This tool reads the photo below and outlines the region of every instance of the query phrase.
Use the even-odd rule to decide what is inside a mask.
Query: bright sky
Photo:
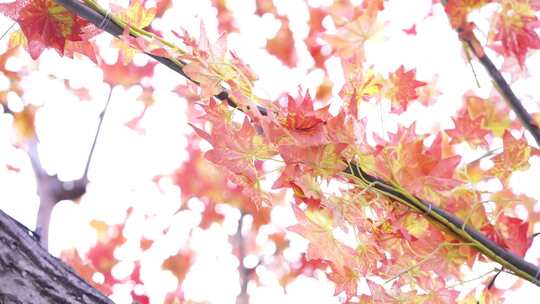
[[[138,114],[143,105],[137,98],[141,91],[140,87],[115,88],[95,153],[90,172],[91,183],[87,193],[79,204],[66,201],[59,204],[53,215],[50,237],[51,253],[58,254],[64,249],[75,247],[85,252],[97,238],[88,223],[93,219],[103,220],[110,224],[123,222],[126,208],[132,206],[135,214],[128,223],[128,244],[114,255],[122,261],[113,269],[116,277],[129,276],[135,259],[143,260],[142,278],[152,297],[152,303],[160,303],[166,292],[176,288],[176,278],[171,274],[160,270],[161,260],[189,245],[198,255],[183,285],[187,299],[217,303],[233,303],[239,290],[237,263],[227,238],[235,233],[239,211],[222,205],[223,212],[232,215],[221,225],[215,224],[205,231],[196,227],[200,221],[201,201],[180,202],[180,189],[165,177],[158,186],[151,180],[154,176],[171,172],[186,158],[184,133],[189,130],[184,113],[186,101],[169,91],[181,81],[178,76],[164,67],[158,65],[152,79],[147,79],[156,89],[156,104],[150,108],[142,122],[146,134],[137,133],[123,125]],[[471,70],[462,57],[462,49],[441,8],[437,8],[432,17],[425,18],[432,0],[389,0],[381,16],[384,29],[379,38],[367,44],[367,60],[379,71],[386,73],[403,64],[407,68],[417,68],[417,77],[429,81],[438,74],[437,87],[443,93],[435,106],[428,109],[416,103],[403,117],[381,115],[381,109],[367,105],[361,109],[370,118],[368,127],[374,130],[395,131],[397,120],[407,126],[416,118],[419,133],[453,127],[450,117],[461,105],[462,96],[475,82]],[[46,51],[37,63],[32,63],[28,56],[7,63],[16,70],[32,64],[40,64],[24,84],[25,94],[21,100],[12,95],[10,102],[15,108],[23,103],[45,104],[37,118],[37,130],[41,143],[39,147],[42,161],[47,171],[66,180],[76,179],[82,174],[99,115],[108,94],[108,87],[102,81],[102,74],[91,61],[62,59],[53,51]],[[273,0],[279,10],[289,16],[299,55],[298,67],[290,70],[263,50],[268,38],[272,38],[280,24],[270,16],[254,16],[254,1],[229,0],[227,5],[234,13],[240,32],[229,35],[229,47],[251,66],[261,79],[256,84],[256,90],[262,97],[273,98],[284,92],[296,94],[298,86],[313,91],[323,79],[322,71],[307,72],[312,64],[302,40],[307,34],[308,13],[302,0]],[[7,115],[0,117],[0,162],[17,163],[22,169],[20,174],[0,170],[0,208],[33,229],[38,203],[31,166],[24,152],[13,148],[9,143],[13,136]],[[252,303],[340,303],[334,295],[333,286],[320,274],[318,280],[302,277],[289,285],[285,294],[271,271],[259,266],[257,272],[264,287],[251,288]],[[209,8],[209,0],[189,1],[180,1],[153,25],[166,33],[171,29],[185,28],[197,38],[200,20],[204,20],[211,39],[217,37],[215,11]],[[532,78],[518,82],[513,86],[529,109],[537,112],[538,104],[534,98],[540,72],[540,53],[535,53],[526,61]],[[540,169],[539,161],[533,158],[531,170],[513,175],[512,184],[516,191],[540,199],[540,188],[533,183]],[[277,207],[273,214],[273,223],[267,230],[281,229],[296,222],[289,207]],[[82,103],[72,94],[63,89],[63,84],[50,76],[72,80],[72,86],[89,88],[91,101]],[[145,253],[138,251],[138,240],[141,235],[151,238],[171,224],[170,232]],[[521,289],[508,295],[508,303],[530,302],[530,296],[539,291],[526,282]],[[343,83],[342,69],[338,60],[331,60],[327,62],[336,94]],[[109,64],[115,61],[118,54],[109,47],[110,37],[101,34],[98,41]],[[491,83],[479,65],[474,64],[482,88],[475,90],[481,96],[488,96]],[[299,236],[291,235],[293,246],[285,255],[294,260],[307,245]],[[130,303],[128,286],[117,286],[112,297],[117,303]],[[531,262],[540,258],[540,242],[535,242],[527,257]],[[417,23],[417,36],[406,36],[402,30],[410,27]],[[514,278],[502,275],[496,282],[502,286],[513,282]],[[9,27],[13,21],[1,17],[0,31]],[[478,151],[469,151],[463,162],[479,157]],[[172,216],[180,204],[186,204],[190,208]],[[142,63],[149,59],[141,55],[135,59]],[[5,85],[4,75],[0,75],[0,87]],[[308,1],[315,5],[332,1]],[[478,26],[487,26],[480,16]],[[325,20],[325,26],[332,28],[331,20]],[[144,214],[154,214],[150,219],[144,220]],[[126,4],[127,0],[114,3]],[[337,106],[339,99],[332,99]]]

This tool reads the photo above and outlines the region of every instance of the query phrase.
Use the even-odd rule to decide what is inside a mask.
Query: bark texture
[[[91,286],[80,277],[68,266],[57,258],[52,256],[41,246],[32,231],[16,221],[0,210],[0,304],[13,304],[17,303],[32,304],[47,304],[52,303],[56,304],[69,303],[113,303],[112,301]]]

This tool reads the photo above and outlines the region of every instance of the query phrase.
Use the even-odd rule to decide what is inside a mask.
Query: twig
[[[37,150],[38,141],[35,137],[32,139],[28,153],[31,159],[34,170],[36,174],[40,203],[37,217],[35,234],[39,237],[40,243],[44,248],[48,248],[49,229],[52,212],[56,204],[62,200],[73,199],[77,199],[85,193],[88,182],[88,172],[93,154],[100,132],[103,120],[111,98],[113,88],[111,86],[105,106],[99,116],[99,122],[87,160],[83,176],[77,180],[69,182],[62,182],[57,175],[50,176],[43,170]]]
[[[238,270],[239,272],[241,289],[240,293],[237,297],[236,304],[249,304],[249,296],[247,292],[247,289],[249,281],[249,275],[251,270],[246,268],[243,263],[246,254],[245,243],[245,239],[242,232],[243,228],[243,223],[246,214],[244,210],[241,210],[241,215],[238,222],[238,226],[236,234],[236,240],[238,248],[238,254],[239,266]]]
[[[6,31],[0,36],[0,40],[2,40],[11,30],[16,24],[17,26],[17,22],[14,22],[14,23],[10,25]]]
[[[108,108],[111,98],[113,90],[113,86],[111,86],[109,92],[106,103],[102,111],[99,116],[99,123],[93,141],[87,160],[83,176],[83,178],[87,179],[89,169],[93,154],[96,145],[101,129],[105,114]]]

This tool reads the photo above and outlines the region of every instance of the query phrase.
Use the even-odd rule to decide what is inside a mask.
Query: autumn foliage
[[[266,38],[265,51],[287,68],[295,69],[304,55],[311,58],[309,71],[323,75],[314,90],[300,89],[288,92],[273,92],[271,99],[257,89],[259,76],[240,55],[241,51],[228,49],[228,39],[240,29],[226,0],[213,0],[220,35],[213,39],[208,33],[208,22],[201,20],[198,34],[172,26],[166,36],[152,26],[172,7],[190,4],[180,2],[131,0],[127,7],[111,4],[109,20],[125,29],[108,47],[118,49],[118,62],[108,65],[101,56],[94,38],[107,33],[53,0],[26,0],[0,4],[1,12],[18,23],[19,29],[11,34],[8,47],[0,61],[27,51],[37,61],[46,49],[54,49],[59,55],[78,60],[89,59],[102,69],[104,82],[112,86],[140,86],[144,109],[126,124],[132,130],[145,133],[141,121],[156,101],[153,86],[143,79],[153,77],[157,63],[134,64],[134,57],[141,53],[167,58],[182,69],[188,79],[173,90],[186,105],[189,158],[174,171],[155,176],[154,183],[169,179],[181,189],[182,202],[197,198],[202,205],[198,227],[204,230],[227,220],[222,205],[239,210],[240,222],[248,215],[253,219],[248,232],[239,231],[229,237],[233,252],[240,260],[248,254],[259,256],[258,263],[251,270],[239,265],[240,276],[253,283],[250,288],[265,285],[256,269],[260,267],[275,272],[283,288],[300,276],[325,277],[335,285],[335,294],[345,303],[503,303],[504,291],[493,284],[500,267],[473,245],[444,227],[426,213],[406,207],[397,197],[380,191],[350,170],[353,162],[368,174],[384,181],[404,197],[421,198],[453,215],[507,251],[524,258],[533,243],[533,227],[540,219],[535,199],[513,191],[512,176],[527,169],[540,152],[495,87],[479,93],[473,80],[463,94],[455,113],[447,113],[451,126],[438,125],[420,132],[417,118],[388,130],[372,127],[373,121],[394,117],[404,117],[420,107],[432,110],[449,99],[442,99],[436,79],[405,63],[382,70],[370,62],[370,44],[385,39],[385,29],[391,21],[379,21],[388,4],[385,0],[335,1],[325,6],[311,6],[308,0],[304,4],[308,20],[304,34],[294,30],[289,14],[271,1],[254,1],[256,18],[272,18],[276,25],[275,36]],[[540,2],[532,0],[451,0],[431,2],[425,20],[436,14],[447,14],[448,26],[463,43],[463,61],[480,75],[482,67],[474,66],[474,59],[489,55],[500,61],[499,68],[511,79],[527,78],[527,60],[540,46],[538,11]],[[118,280],[111,271],[118,262],[113,252],[128,242],[123,233],[135,211],[127,209],[125,224],[111,225],[101,221],[91,222],[99,240],[88,252],[66,251],[61,257],[104,294],[111,294],[115,284],[130,284],[134,301],[149,303],[152,290],[141,291],[141,262],[135,260],[131,275]],[[179,286],[166,296],[166,304],[186,301],[182,284],[197,257],[188,245],[163,259],[162,270],[173,272]],[[285,205],[298,222],[281,231],[272,226],[272,211]],[[15,115],[14,124],[26,126],[23,138],[34,136],[31,104]],[[284,255],[294,233],[308,241],[306,251],[292,260]],[[0,65],[11,86],[5,91],[23,94],[18,85],[25,72],[15,73]],[[488,273],[476,273],[473,288],[463,288],[469,272],[490,262]],[[138,251],[147,252],[159,241],[140,236]],[[271,257],[265,256],[258,237],[274,245]],[[480,32],[478,14],[488,18],[481,41],[474,36]],[[332,80],[331,61],[339,65],[342,81]],[[415,24],[398,32],[406,37],[419,35]],[[98,13],[102,9],[94,0],[79,1]],[[87,92],[72,89],[67,81],[65,86],[83,99]],[[378,117],[368,115],[370,107],[381,110]],[[191,208],[183,203],[175,215]],[[410,7],[427,1],[407,1]],[[517,281],[511,288],[517,288],[526,281]],[[98,283],[94,280],[96,272],[102,276]],[[169,226],[160,235],[167,235]]]

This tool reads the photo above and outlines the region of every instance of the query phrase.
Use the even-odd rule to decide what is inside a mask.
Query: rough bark
[[[79,276],[68,266],[57,258],[52,256],[41,246],[32,231],[16,221],[0,210],[0,304],[7,304],[22,303],[26,304],[73,303],[113,303],[111,300],[92,287]]]

